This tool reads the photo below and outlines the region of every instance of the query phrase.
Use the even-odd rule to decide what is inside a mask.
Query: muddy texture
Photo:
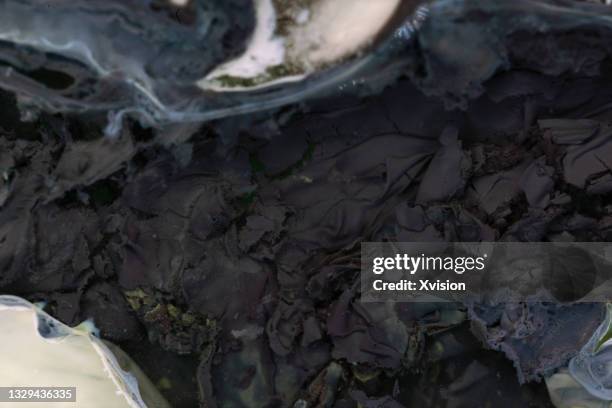
[[[0,291],[47,303],[45,310],[69,325],[92,317],[102,337],[125,348],[175,407],[348,407],[475,406],[551,406],[541,380],[573,357],[602,319],[601,304],[534,305],[366,304],[358,302],[360,241],[608,241],[612,239],[612,178],[610,32],[585,30],[511,33],[496,50],[504,49],[504,64],[493,63],[485,73],[458,64],[453,72],[439,58],[427,25],[411,46],[412,63],[401,79],[368,96],[340,93],[271,112],[201,124],[180,124],[151,129],[127,119],[118,138],[103,137],[107,117],[100,113],[60,114],[44,113],[25,123],[13,94],[0,92]],[[469,20],[487,22],[487,14],[475,13]],[[466,82],[457,81],[456,72],[465,73]]]

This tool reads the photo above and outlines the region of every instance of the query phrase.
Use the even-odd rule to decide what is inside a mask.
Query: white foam
[[[257,21],[255,30],[250,40],[246,51],[241,56],[222,65],[216,68],[203,80],[198,83],[201,86],[206,87],[206,82],[222,77],[253,78],[266,74],[267,70],[271,67],[279,65],[283,63],[285,59],[285,48],[283,38],[275,36],[276,26],[276,12],[272,0],[256,0],[256,15]]]

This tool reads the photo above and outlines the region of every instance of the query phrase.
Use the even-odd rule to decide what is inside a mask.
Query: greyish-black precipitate
[[[585,275],[570,292],[558,286],[559,304],[364,304],[359,301],[360,241],[612,241],[611,87],[612,32],[606,19],[611,9],[595,2],[525,1],[433,1],[427,21],[403,43],[402,78],[370,76],[373,86],[310,100],[278,110],[202,123],[182,123],[148,128],[128,119],[114,139],[103,135],[108,111],[121,107],[123,91],[111,75],[100,82],[95,72],[63,56],[7,42],[0,44],[5,76],[1,87],[18,93],[0,92],[0,290],[47,304],[46,310],[71,326],[92,316],[102,337],[127,349],[175,407],[395,407],[552,406],[543,380],[568,364],[602,321],[603,305],[572,303],[577,295],[590,288],[589,265],[579,253],[573,259]],[[241,2],[213,2],[221,22],[211,33],[222,39],[208,50],[188,34],[198,18],[194,1],[178,15],[170,4],[138,2],[70,2],[57,1],[48,12],[58,21],[112,11],[118,17],[115,35],[128,35],[128,27],[140,27],[150,35],[132,41],[184,41],[179,48],[140,50],[150,58],[146,74],[163,82],[202,74],[214,62],[215,52],[238,52],[245,45],[237,38],[252,29],[253,11]],[[75,112],[31,110],[33,100],[44,108],[48,94],[39,92],[47,81],[62,89],[60,101],[81,100]],[[43,3],[0,1],[0,10],[18,12]],[[135,43],[117,41],[116,55],[130,56]],[[573,277],[561,265],[552,280]],[[230,25],[222,23],[230,14],[241,17]],[[145,26],[149,20],[168,31]],[[136,14],[126,13],[128,3],[133,5]]]

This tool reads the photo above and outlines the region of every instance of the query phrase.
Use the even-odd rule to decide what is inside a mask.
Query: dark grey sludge
[[[46,312],[71,327],[91,318],[101,338],[125,350],[172,407],[387,407],[608,407],[612,400],[611,311],[605,302],[575,302],[577,294],[593,289],[588,279],[556,287],[557,302],[361,302],[359,245],[363,242],[612,242],[612,6],[596,0],[438,0],[404,3],[370,42],[353,54],[294,79],[286,64],[264,72],[267,77],[238,81],[239,89],[201,87],[201,81],[217,68],[245,53],[257,31],[259,1],[235,0],[148,1],[142,0],[0,0],[0,292],[40,303]],[[562,275],[589,268],[577,257],[574,264],[555,264]],[[310,1],[269,0],[278,9],[283,3],[307,7]]]

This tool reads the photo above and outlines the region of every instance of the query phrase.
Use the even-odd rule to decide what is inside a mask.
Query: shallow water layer
[[[264,12],[273,6],[271,1],[234,0],[230,1],[195,1],[183,6],[169,5],[162,7],[156,2],[139,0],[123,1],[59,1],[51,3],[39,0],[19,1],[5,0],[0,5],[0,65],[3,75],[2,87],[20,93],[23,103],[54,111],[107,111],[120,117],[126,113],[136,113],[147,123],[197,121],[280,106],[320,92],[351,78],[372,58],[366,56],[349,63],[344,60],[378,37],[397,7],[397,0],[385,0],[386,7],[370,7],[381,27],[357,24],[358,13],[337,16],[339,5],[330,0],[313,2],[305,15],[297,16],[292,26],[280,26],[286,19],[281,10]],[[230,96],[211,91],[218,89],[205,78],[233,77],[246,70],[236,61],[248,47],[247,60],[263,59],[259,68],[250,67],[251,75],[269,71],[273,79],[313,73],[324,68],[326,72],[299,85],[272,87],[262,91]],[[404,16],[415,10],[420,1],[411,0],[397,10]],[[278,14],[281,21],[267,29],[268,20]],[[329,19],[342,25],[331,31]],[[341,69],[330,69],[335,63],[343,65]],[[278,30],[293,32],[282,37]],[[243,81],[247,78],[235,78],[231,81]],[[252,42],[258,50],[251,51]],[[392,24],[402,23],[397,18]]]
[[[217,66],[241,54],[247,47],[257,23],[253,2],[247,0],[191,2],[187,6],[163,5],[149,1],[80,1],[4,0],[0,5],[0,64],[3,76],[2,87],[20,93],[23,102],[54,111],[108,111],[118,119],[128,112],[148,123],[157,123],[205,120],[277,107],[340,87],[361,83],[366,76],[379,76],[383,82],[391,81],[406,68],[403,64],[391,75],[384,68],[412,57],[407,51],[414,36],[410,35],[415,18],[421,22],[425,9],[415,14],[419,1],[407,1],[401,15],[414,15],[397,26],[399,31],[385,45],[354,61],[320,73],[297,84],[282,83],[275,87],[232,95],[201,90],[202,78]],[[453,85],[446,89],[446,77],[438,88],[467,94],[507,63],[500,41],[509,34],[520,32],[550,32],[588,26],[593,30],[608,30],[612,25],[606,5],[568,0],[518,0],[487,1],[439,0],[428,3],[430,18],[416,41],[459,74]],[[479,60],[477,71],[471,63]],[[292,75],[290,70],[281,75]]]

